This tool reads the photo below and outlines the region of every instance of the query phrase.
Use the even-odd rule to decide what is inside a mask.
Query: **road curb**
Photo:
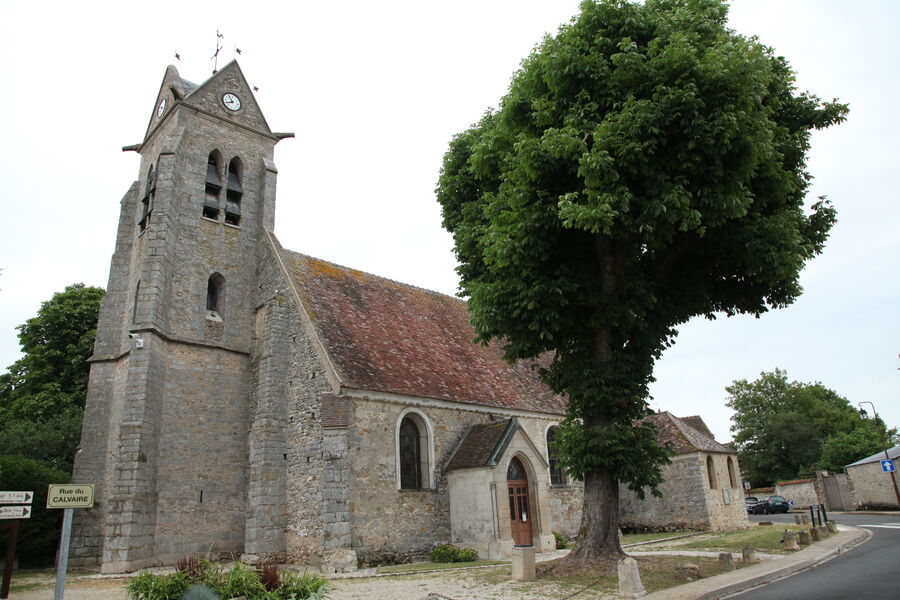
[[[644,597],[643,600],[718,600],[795,574],[799,572],[822,564],[869,540],[873,535],[871,531],[842,524],[841,528],[852,534],[838,543],[837,537],[821,542],[802,551],[812,553],[806,558],[801,558],[802,554],[786,559],[791,564],[764,563],[729,573],[723,574],[680,586],[659,591]],[[736,581],[726,581],[737,577],[745,569],[747,577]],[[830,549],[821,546],[830,542],[834,545]]]

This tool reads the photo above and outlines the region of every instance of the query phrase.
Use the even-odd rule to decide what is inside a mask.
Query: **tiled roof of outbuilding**
[[[512,420],[472,425],[461,442],[447,467],[448,472],[457,469],[482,467],[489,466],[488,461],[500,442],[504,432],[515,422]]]
[[[503,360],[500,345],[496,343],[485,346],[473,343],[476,334],[469,323],[465,301],[347,268],[286,250],[280,250],[285,264],[293,279],[305,309],[344,387],[514,409],[559,414],[565,413],[565,399],[553,394],[540,380],[537,372],[524,362],[511,365]]]
[[[699,415],[693,415],[695,416],[681,417],[678,419],[708,437],[714,439],[714,435],[703,420]]]
[[[657,428],[658,432],[657,439],[663,444],[669,444],[679,455],[698,451],[720,453],[737,454],[735,450],[716,441],[711,437],[704,434],[668,412],[660,412],[644,418],[643,420],[653,423]]]

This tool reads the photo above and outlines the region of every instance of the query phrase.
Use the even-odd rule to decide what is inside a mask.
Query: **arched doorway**
[[[528,478],[524,467],[517,458],[513,458],[510,462],[507,473],[507,485],[510,511],[511,533],[515,545],[533,545],[532,537],[531,512],[529,507],[528,486]]]

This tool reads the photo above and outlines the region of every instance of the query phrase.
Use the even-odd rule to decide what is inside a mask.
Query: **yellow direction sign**
[[[93,507],[94,499],[94,484],[50,484],[47,496],[47,508],[89,508]]]

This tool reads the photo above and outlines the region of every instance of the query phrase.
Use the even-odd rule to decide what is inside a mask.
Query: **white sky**
[[[138,155],[119,150],[142,139],[166,65],[176,63],[183,78],[200,83],[209,76],[217,28],[226,35],[221,64],[232,58],[235,44],[244,51],[239,61],[273,130],[298,134],[275,148],[279,172],[276,234],[287,248],[451,295],[457,287],[450,235],[443,231],[433,192],[446,143],[498,102],[519,62],[543,36],[578,12],[577,0],[459,0],[443,3],[414,1],[272,2],[31,2],[0,0],[0,277],[0,369],[19,358],[15,327],[35,314],[41,302],[74,281],[105,287],[115,238],[119,200],[138,174]],[[742,33],[754,34],[792,62],[801,89],[851,103],[850,121],[814,136],[809,169],[816,178],[810,198],[827,193],[840,215],[825,253],[810,264],[801,277],[807,293],[792,307],[762,317],[690,322],[658,365],[651,406],[681,415],[701,414],[721,442],[731,438],[725,385],[779,367],[799,381],[820,381],[854,402],[871,401],[889,424],[900,425],[900,321],[900,206],[896,182],[900,131],[897,117],[900,5],[892,0],[735,0],[730,25]]]

